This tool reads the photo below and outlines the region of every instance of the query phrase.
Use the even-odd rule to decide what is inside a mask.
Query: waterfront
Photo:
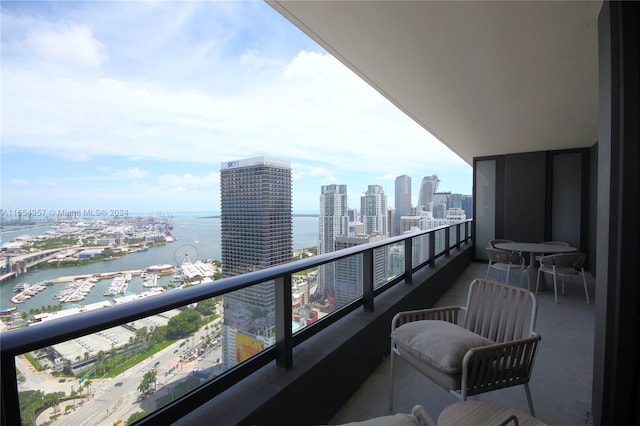
[[[187,253],[197,253],[192,260],[220,259],[220,217],[177,216],[172,219],[174,227],[172,233],[176,241],[144,251],[130,254],[117,259],[73,267],[58,268],[33,271],[5,281],[0,285],[0,308],[9,308],[15,306],[19,312],[23,312],[49,305],[57,305],[58,301],[53,296],[64,287],[64,284],[51,285],[23,303],[16,305],[11,302],[16,284],[23,283],[34,284],[64,276],[87,275],[103,273],[144,269],[152,265],[167,264],[177,265],[176,251],[180,260]],[[293,221],[293,250],[317,246],[318,218],[314,216],[294,216]],[[110,278],[98,282],[82,303],[87,304],[110,299],[102,295],[111,283]],[[11,231],[3,230],[2,241],[7,242],[20,235],[42,235],[49,227],[40,227]],[[125,294],[135,294],[148,290],[143,287],[143,279],[139,276],[133,276]],[[159,276],[158,286],[169,284],[172,274]],[[77,306],[77,304],[65,303],[65,307]]]

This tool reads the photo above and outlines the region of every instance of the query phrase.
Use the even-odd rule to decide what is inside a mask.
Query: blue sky
[[[129,2],[1,2],[2,35],[1,128],[1,209],[127,209],[132,212],[220,211],[219,176],[221,162],[264,155],[292,163],[294,213],[317,213],[321,184],[347,184],[350,207],[359,207],[361,195],[370,184],[382,185],[392,208],[395,176],[411,175],[414,205],[422,177],[437,173],[442,191],[471,194],[471,167],[400,111],[262,1],[202,2],[133,1]]]

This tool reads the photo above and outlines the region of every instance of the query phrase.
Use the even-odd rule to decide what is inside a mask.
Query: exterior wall
[[[597,252],[594,367],[593,372],[593,425],[640,424],[640,387],[637,382],[640,375],[640,312],[638,305],[640,298],[640,269],[637,262],[640,257],[640,226],[638,219],[640,215],[640,129],[638,119],[640,112],[640,2],[604,2],[598,19],[599,59],[599,130],[598,153]]]
[[[474,235],[476,235],[476,259],[487,259],[484,250],[490,238],[504,238],[520,242],[539,242],[551,240],[566,241],[581,251],[588,252],[590,248],[589,229],[590,170],[589,163],[592,154],[591,149],[551,151],[511,154],[474,159],[474,200],[479,200],[475,207]],[[487,179],[487,167],[491,168],[491,179]]]

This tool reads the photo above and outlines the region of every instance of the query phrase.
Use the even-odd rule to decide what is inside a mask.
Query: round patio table
[[[556,244],[540,243],[521,243],[515,242],[511,243],[499,243],[494,246],[499,249],[523,253],[527,252],[531,255],[527,269],[529,276],[529,281],[532,286],[536,279],[536,273],[537,267],[535,258],[537,254],[546,254],[544,255],[563,253],[576,252],[578,248]],[[539,289],[546,290],[546,286],[543,279]]]
[[[539,420],[520,410],[504,406],[485,401],[464,401],[456,403],[445,408],[441,413],[437,421],[438,426],[479,425],[488,425],[511,424],[525,426],[543,426],[546,424]],[[506,420],[512,420],[507,423]],[[515,421],[511,419],[515,417]]]

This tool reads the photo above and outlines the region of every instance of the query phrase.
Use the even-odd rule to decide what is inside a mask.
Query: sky
[[[5,216],[16,210],[126,210],[133,213],[220,212],[219,180],[221,162],[264,156],[291,162],[294,213],[317,213],[321,185],[347,184],[349,207],[359,208],[360,198],[370,184],[383,186],[390,208],[394,205],[394,179],[402,174],[412,177],[412,204],[416,205],[421,178],[435,174],[440,178],[439,190],[470,195],[472,187],[472,168],[263,1],[141,1],[31,2],[1,1],[1,133],[0,208]]]

